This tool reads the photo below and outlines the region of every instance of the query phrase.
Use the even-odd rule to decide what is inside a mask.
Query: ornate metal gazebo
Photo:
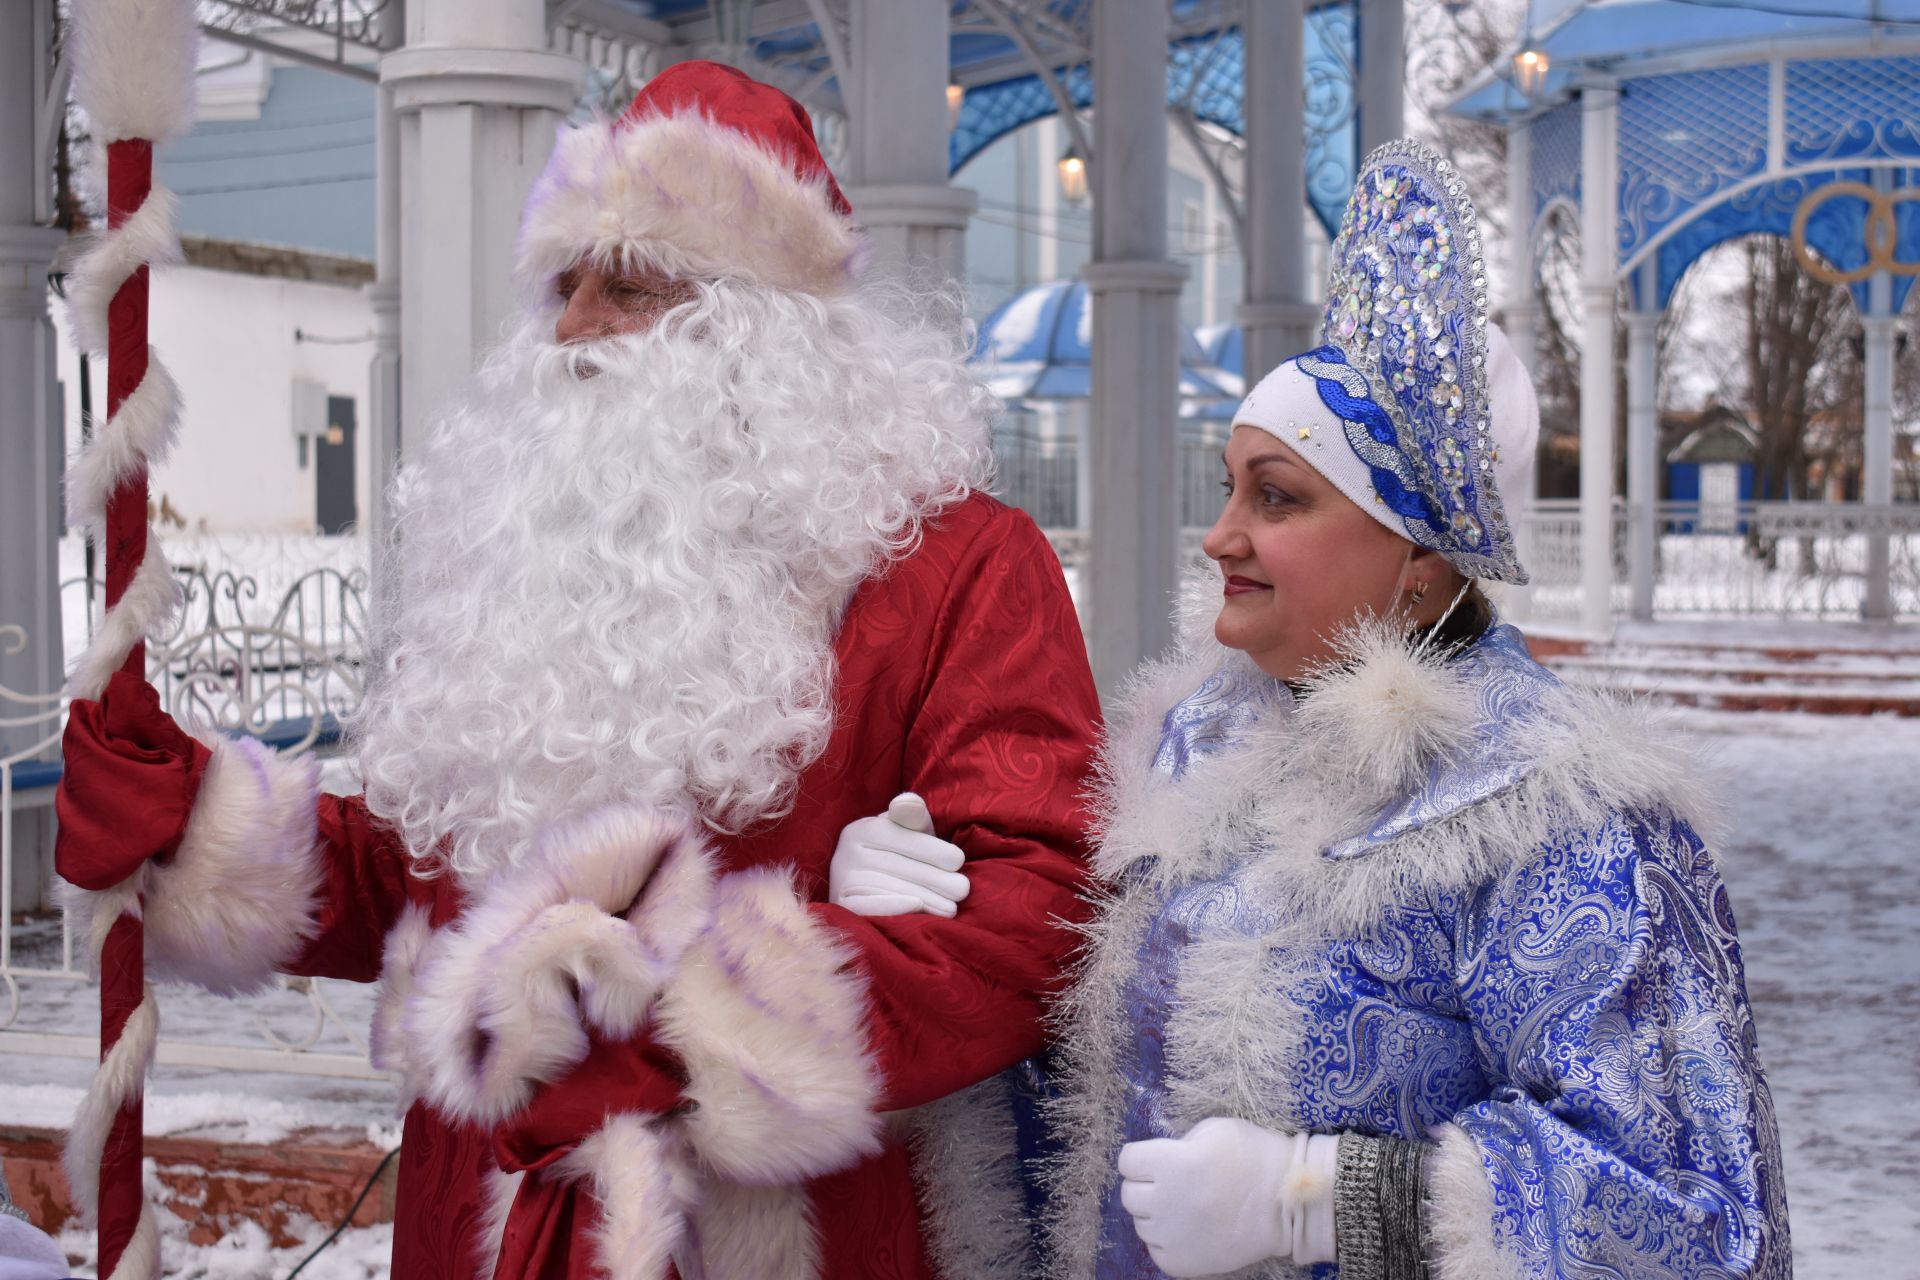
[[[1583,628],[1600,633],[1610,624],[1613,577],[1613,336],[1620,285],[1627,288],[1627,538],[1631,613],[1652,617],[1658,520],[1655,330],[1688,267],[1717,245],[1758,232],[1790,237],[1809,271],[1850,288],[1865,330],[1864,498],[1846,524],[1866,541],[1864,617],[1887,620],[1894,612],[1890,551],[1893,533],[1920,528],[1892,505],[1892,399],[1895,320],[1920,267],[1920,4],[1913,0],[1796,0],[1791,6],[1760,0],[1738,7],[1692,0],[1589,0],[1535,5],[1511,61],[1500,60],[1451,105],[1454,113],[1507,126],[1512,253],[1505,321],[1524,353],[1533,350],[1532,278],[1539,237],[1559,211],[1575,213],[1581,236],[1580,609]]]

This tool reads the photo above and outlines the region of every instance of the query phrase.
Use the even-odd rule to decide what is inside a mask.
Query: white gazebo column
[[[1500,323],[1516,354],[1531,374],[1537,367],[1536,306],[1534,298],[1534,195],[1531,170],[1531,121],[1521,120],[1510,125],[1507,134],[1508,229]],[[1522,565],[1533,565],[1536,542],[1534,520],[1537,480],[1537,465],[1524,493],[1501,494]],[[1514,622],[1526,622],[1532,617],[1531,587],[1510,588],[1503,602],[1503,612]]]
[[[47,121],[39,105],[46,95],[44,22],[52,7],[33,0],[0,0],[0,29],[14,34],[0,45],[0,685],[22,695],[50,695],[59,691],[64,670],[57,565],[63,442],[54,368],[55,335],[48,314],[48,271],[65,235],[35,224],[35,194],[51,177],[35,162],[35,131]],[[0,823],[12,822],[12,902],[16,911],[42,906],[51,877],[52,809],[39,806],[0,816]],[[31,745],[55,729],[45,722],[9,729],[0,726],[0,756]],[[44,706],[0,701],[0,717],[26,717]]]
[[[546,51],[545,0],[409,0],[406,16],[406,45],[381,59],[381,82],[399,116],[400,230],[400,400],[416,432],[461,387],[514,308],[510,273],[523,200],[551,150],[557,126],[574,106],[583,69],[577,59]]]
[[[1658,520],[1658,411],[1656,350],[1660,312],[1641,308],[1632,311],[1627,318],[1627,436],[1628,540],[1631,614],[1634,619],[1648,622],[1653,616]]]
[[[1614,316],[1616,285],[1617,129],[1617,89],[1593,85],[1582,94],[1582,331],[1580,415],[1581,625],[1596,636],[1609,631],[1611,618],[1614,445]]]
[[[948,179],[948,130],[945,88],[949,80],[949,5],[943,0],[854,0],[851,11],[851,88],[843,87],[852,124],[850,153],[846,162],[847,194],[872,243],[875,265],[915,282],[938,286],[962,277],[965,228],[978,200],[973,190],[951,186]]]
[[[1869,280],[1869,305],[1862,321],[1864,332],[1864,410],[1862,499],[1871,522],[1867,538],[1866,588],[1862,615],[1869,620],[1890,620],[1893,615],[1889,522],[1892,500],[1892,428],[1894,367],[1893,356],[1897,318],[1891,312],[1892,281],[1887,271],[1878,271]]]
[[[387,537],[390,480],[402,452],[400,259],[402,254],[401,131],[392,85],[381,84],[376,91],[376,278],[366,289],[373,317],[374,351],[370,366],[369,398],[367,536],[370,552],[370,572],[377,580],[383,562],[379,552]],[[382,49],[390,52],[401,47],[405,37],[405,0],[390,0],[381,14]],[[375,580],[370,597],[376,615],[382,606],[381,584]]]
[[[1508,232],[1504,248],[1505,274],[1500,323],[1512,346],[1530,372],[1537,365],[1537,325],[1534,292],[1534,245],[1535,201],[1531,170],[1531,121],[1523,120],[1511,124],[1507,131],[1507,152]]]
[[[1304,0],[1264,0],[1248,7],[1244,24],[1245,63],[1265,71],[1246,78],[1245,191],[1244,301],[1234,313],[1243,331],[1244,371],[1248,389],[1281,361],[1311,347],[1320,310],[1312,303],[1306,277],[1304,73]]]
[[[38,100],[45,93],[43,27],[38,0],[0,0],[0,27],[15,34],[0,45],[0,345],[0,684],[19,694],[51,694],[60,688],[63,670],[58,593],[58,547],[63,440],[54,373],[54,334],[48,312],[48,271],[65,235],[35,224],[35,191],[51,177],[36,168],[35,130],[46,122]],[[0,730],[0,756],[47,733],[47,727],[39,725],[16,731]],[[0,702],[0,717],[23,715],[34,708]]]
[[[1360,0],[1358,7],[1358,36],[1359,70],[1357,96],[1360,151],[1363,157],[1377,146],[1404,134],[1404,85],[1405,71],[1404,0]]]
[[[1095,103],[1093,256],[1083,273],[1091,291],[1093,384],[1088,446],[1092,504],[1086,591],[1091,666],[1103,694],[1111,695],[1138,661],[1163,649],[1172,639],[1170,616],[1177,579],[1178,513],[1176,422],[1179,335],[1178,300],[1186,269],[1166,258],[1167,127],[1164,98],[1168,13],[1164,0],[1106,0],[1094,9]]]

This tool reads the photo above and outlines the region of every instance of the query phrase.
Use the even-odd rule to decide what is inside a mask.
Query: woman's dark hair
[[[1429,641],[1444,649],[1464,648],[1480,638],[1492,625],[1495,617],[1493,607],[1477,583],[1469,583],[1464,598],[1436,625],[1413,632],[1415,641]]]

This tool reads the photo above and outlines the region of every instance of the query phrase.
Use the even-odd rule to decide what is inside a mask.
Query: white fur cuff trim
[[[833,1172],[880,1150],[880,1074],[867,1048],[866,980],[853,968],[853,949],[810,913],[785,870],[758,868],[727,875],[716,885],[712,925],[688,956],[680,973],[660,1002],[661,1039],[681,1055],[690,1079],[685,1094],[698,1105],[684,1120],[690,1140],[705,1162],[725,1178],[749,1185],[789,1184]]]
[[[401,1093],[399,1108],[403,1112],[420,1093],[420,1083],[406,1053],[401,1023],[406,1005],[412,995],[421,959],[432,936],[429,910],[419,903],[408,903],[383,943],[381,971],[369,1036],[369,1058],[375,1067],[398,1075]]]
[[[422,1094],[452,1118],[494,1125],[525,1106],[537,1084],[556,1078],[586,1056],[588,1024],[619,1040],[638,1033],[660,989],[705,919],[706,886],[712,881],[705,850],[680,817],[648,810],[612,809],[553,831],[535,851],[528,865],[493,882],[460,921],[424,946],[415,990],[399,1015],[403,1070],[418,1078]]]
[[[266,985],[278,966],[291,960],[311,934],[324,870],[315,844],[319,764],[310,758],[282,756],[253,738],[221,738],[211,741],[212,754],[179,849],[166,864],[153,864],[145,908],[147,955],[158,976],[190,982],[221,994],[237,994]]]
[[[795,175],[790,161],[765,149],[738,132],[693,113],[617,125],[603,120],[561,131],[548,164],[529,199],[519,245],[519,272],[529,284],[544,284],[583,258],[627,268],[648,265],[687,278],[732,277],[819,296],[845,292],[858,273],[863,242],[851,221],[834,210],[823,182],[805,182]]]
[[[1434,1280],[1522,1280],[1524,1269],[1497,1241],[1494,1228],[1495,1208],[1492,1186],[1479,1145],[1460,1126],[1444,1125],[1434,1133],[1439,1147],[1428,1155],[1425,1165],[1427,1187],[1426,1226],[1432,1256],[1430,1260]]]

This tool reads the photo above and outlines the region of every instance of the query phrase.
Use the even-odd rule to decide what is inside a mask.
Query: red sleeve
[[[905,783],[927,801],[939,835],[965,850],[970,892],[954,920],[925,915],[865,918],[828,904],[814,904],[815,916],[852,944],[867,981],[869,1044],[883,1080],[883,1110],[929,1102],[1001,1071],[1043,1046],[1043,999],[1058,987],[1077,936],[1060,922],[1083,919],[1087,815],[1083,798],[1099,728],[1098,701],[1077,619],[1055,553],[1024,514],[1005,509],[974,538],[949,581],[907,739]]]
[[[380,977],[384,941],[409,899],[409,887],[420,887],[408,876],[409,861],[398,835],[368,812],[363,795],[346,797],[323,794],[318,798],[316,852],[320,865],[320,889],[315,906],[313,931],[300,952],[279,968],[290,974],[370,982]]]

